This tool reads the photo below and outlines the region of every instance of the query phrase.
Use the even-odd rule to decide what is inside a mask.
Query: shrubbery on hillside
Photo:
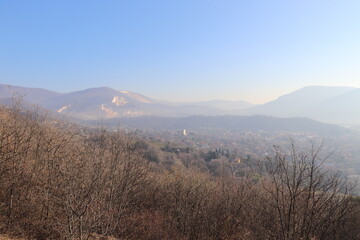
[[[28,112],[15,107],[11,109],[0,108],[0,232],[30,239],[105,239],[109,237],[120,239],[298,239],[359,239],[359,203],[351,195],[351,186],[340,176],[322,171],[322,158],[316,148],[307,153],[298,152],[295,146],[289,153],[279,149],[264,162],[264,170],[261,175],[249,172],[233,175],[232,166],[227,160],[217,159],[206,162],[198,155],[189,150],[177,152],[170,145],[164,153],[129,134],[118,132],[109,132],[103,129],[89,130],[51,121],[36,112]]]

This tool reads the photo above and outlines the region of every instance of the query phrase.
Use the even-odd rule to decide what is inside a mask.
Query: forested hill
[[[330,124],[326,124],[307,118],[280,118],[258,115],[253,116],[193,116],[181,118],[157,117],[146,117],[126,118],[105,120],[101,123],[110,126],[142,129],[163,130],[179,130],[184,129],[193,130],[219,130],[242,131],[276,131],[295,132],[318,133],[316,134],[331,135],[344,134],[348,132],[348,130],[339,126]],[[87,122],[93,124],[100,123],[97,121]]]

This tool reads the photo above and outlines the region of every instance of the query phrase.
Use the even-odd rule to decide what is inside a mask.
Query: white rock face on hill
[[[128,96],[129,97],[134,99],[140,102],[145,103],[151,103],[150,99],[135,93],[127,91],[118,91]]]
[[[116,96],[112,99],[112,103],[113,103],[117,106],[123,106],[129,102],[125,99],[125,98],[117,96]]]
[[[72,105],[66,105],[68,106],[64,106],[57,110],[58,113],[61,113],[65,110],[69,109],[71,106]]]
[[[118,114],[118,113],[114,111],[109,107],[104,106],[104,104],[101,104],[101,110],[105,112],[106,113],[106,117],[109,118],[113,118],[117,116]]]

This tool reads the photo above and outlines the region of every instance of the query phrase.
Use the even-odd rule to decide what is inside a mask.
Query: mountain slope
[[[106,87],[101,87],[99,88],[95,88],[63,94],[63,95],[47,99],[41,103],[47,109],[61,113],[81,118],[92,119],[104,118],[119,117],[131,115],[143,115],[142,106],[152,103],[152,99],[127,91],[119,91]]]
[[[19,98],[26,102],[33,104],[38,104],[47,99],[52,97],[61,96],[61,94],[56,92],[51,91],[39,88],[28,88],[22,87],[3,84],[0,84],[0,98],[4,99],[13,98]]]
[[[346,93],[351,92],[355,88],[347,87],[333,87],[313,86],[309,86],[311,87],[306,87],[293,92],[282,96],[275,100],[270,102],[253,108],[248,111],[248,113],[253,114],[263,114],[272,116],[285,117],[311,117],[306,114],[310,108],[313,108],[319,104],[323,104],[327,100]]]
[[[147,116],[170,116],[172,117],[187,116],[195,114],[214,115],[227,113],[226,111],[206,106],[186,105],[172,106],[160,103],[157,101],[149,98],[142,95],[127,91],[117,91],[113,89],[105,87],[95,88],[70,93],[47,99],[40,104],[43,106],[52,111],[83,119],[100,119],[126,117]]]
[[[0,102],[7,105],[12,103],[11,98],[13,95],[22,97],[23,104],[28,105],[37,104],[44,108],[57,113],[64,114],[69,117],[74,117],[84,119],[100,119],[124,117],[147,116],[151,115],[156,116],[169,116],[174,117],[194,115],[194,114],[213,115],[226,114],[231,113],[226,109],[233,108],[241,108],[250,104],[239,101],[240,102],[219,101],[195,103],[174,103],[172,104],[152,99],[136,93],[128,91],[119,91],[106,87],[95,88],[62,94],[49,91],[43,89],[29,88],[7,85],[0,85]]]
[[[360,125],[360,89],[348,87],[306,87],[280,97],[277,99],[268,103],[254,107],[249,103],[242,101],[224,101],[220,100],[199,102],[179,103],[170,103],[152,99],[136,93],[127,91],[119,91],[106,87],[94,88],[85,90],[62,94],[38,88],[26,88],[0,84],[0,103],[8,105],[11,104],[11,97],[22,97],[24,104],[30,106],[35,103],[46,109],[71,117],[83,119],[100,119],[145,116],[180,117],[185,117],[193,115],[205,115],[209,116],[224,115],[265,115],[277,117],[306,117],[328,123]]]
[[[348,87],[324,87],[317,86],[313,87],[306,87],[286,95],[284,95],[273,101],[247,110],[242,112],[248,115],[259,114],[278,117],[306,117],[327,123],[344,124],[360,124],[360,112],[357,110],[360,106],[360,89]]]
[[[324,122],[335,123],[339,123],[353,125],[360,124],[360,89],[355,89],[351,91],[321,102],[315,106],[310,108],[306,114],[312,117],[312,118],[317,119]]]

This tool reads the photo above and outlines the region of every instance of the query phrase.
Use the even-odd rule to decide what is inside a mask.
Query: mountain
[[[282,96],[275,100],[265,104],[252,108],[248,113],[255,114],[262,114],[281,117],[290,117],[305,116],[307,111],[320,103],[322,103],[327,100],[345,93],[352,91],[355,88],[347,87],[332,87],[313,86],[309,87],[305,87],[293,92]]]
[[[150,116],[150,115],[159,116],[173,116],[171,117],[186,116],[196,114],[214,115],[219,114],[224,114],[225,112],[211,107],[187,105],[171,106],[149,98],[139,94],[127,91],[119,91],[105,87],[95,88],[74,92],[51,98],[41,103],[42,106],[50,110],[70,116],[85,119],[101,119],[125,117]]]
[[[196,114],[207,115],[222,115],[231,113],[230,109],[242,109],[253,105],[242,101],[217,101],[201,102],[179,103],[170,103],[149,98],[140,94],[128,91],[119,91],[106,87],[93,88],[79,91],[62,94],[41,89],[17,87],[18,86],[3,85],[0,89],[0,101],[4,104],[9,104],[11,95],[22,96],[23,103],[28,105],[35,104],[39,105],[44,108],[60,114],[81,119],[101,119],[127,117],[150,116],[182,117]]]
[[[0,84],[0,100],[1,98],[4,102],[8,100],[4,99],[18,98],[22,99],[25,103],[26,102],[33,104],[39,104],[45,100],[52,97],[61,96],[61,94],[56,92],[51,91],[39,88],[29,88],[14,86],[12,85]]]
[[[102,87],[67,93],[59,93],[38,88],[27,88],[0,84],[0,103],[5,104],[10,104],[12,96],[21,97],[25,105],[30,106],[34,104],[38,105],[43,108],[65,116],[87,120],[105,119],[129,117],[149,116],[172,117],[187,117],[193,115],[204,115],[208,116],[227,115],[264,115],[287,118],[296,117],[309,118],[328,123],[332,123],[346,125],[360,125],[360,89],[348,87],[332,87],[316,86],[306,87],[282,96],[275,100],[262,105],[255,105],[242,101],[227,101],[219,100],[199,102],[175,103],[171,103],[157,100],[129,91],[119,91],[106,87]]]
[[[60,113],[84,119],[93,119],[108,118],[128,116],[140,116],[145,114],[146,105],[152,105],[152,99],[146,97],[129,91],[119,91],[106,87],[100,87],[73,92],[54,97],[48,98],[40,104],[45,108]]]
[[[307,113],[307,115],[324,122],[333,123],[338,123],[350,125],[360,125],[360,89],[355,89],[353,90],[339,95],[321,102],[315,106],[310,108]]]
[[[248,115],[259,114],[280,117],[306,117],[328,123],[345,124],[359,124],[360,120],[359,118],[360,114],[357,110],[360,103],[360,89],[348,87],[334,87],[313,86],[309,87],[306,87],[282,96],[275,100],[265,104],[251,108],[243,112]]]

